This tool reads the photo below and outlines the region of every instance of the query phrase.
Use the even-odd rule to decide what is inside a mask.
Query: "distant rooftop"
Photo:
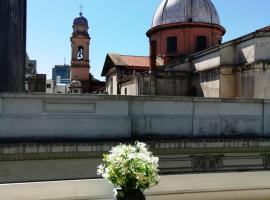
[[[256,32],[270,32],[270,26],[267,26],[263,28],[257,30]]]
[[[105,76],[107,71],[109,67],[107,66],[106,65],[109,59],[111,61],[113,65],[130,69],[139,70],[149,70],[150,68],[150,61],[149,56],[138,56],[126,55],[122,55],[114,53],[109,53],[111,54],[108,54],[106,59],[102,74],[102,76]],[[157,63],[157,65],[161,65],[161,63]]]

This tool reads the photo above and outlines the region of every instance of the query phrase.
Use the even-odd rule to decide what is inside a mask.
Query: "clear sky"
[[[90,54],[91,66],[91,72],[95,77],[99,78],[102,70],[106,54],[112,52],[127,55],[148,55],[148,40],[145,34],[150,27],[153,15],[161,0],[28,0],[28,10],[27,51],[31,59],[38,60],[38,73],[47,73],[47,79],[51,79],[51,72],[53,65],[64,64],[64,57],[69,65],[70,61],[71,49],[70,42],[70,38],[72,31],[72,25],[74,18],[78,16],[79,12],[79,5],[83,4],[84,8],[83,14],[89,21],[91,40]],[[226,28],[227,32],[222,41],[231,40],[243,35],[254,31],[265,26],[270,25],[270,0],[212,0],[216,7],[219,13],[222,25]]]

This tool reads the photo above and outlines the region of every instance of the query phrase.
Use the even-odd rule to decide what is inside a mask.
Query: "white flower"
[[[124,187],[125,188],[130,187],[131,181],[133,186],[137,188],[128,188],[130,189],[138,189],[143,191],[149,187],[157,184],[159,179],[158,172],[158,157],[153,156],[151,152],[147,149],[147,145],[145,143],[137,142],[136,141],[135,146],[121,144],[113,148],[108,155],[104,155],[103,162],[98,168],[97,173],[107,179],[116,186]]]
[[[105,167],[104,164],[102,164],[98,166],[97,174],[100,175],[102,175],[104,172]]]

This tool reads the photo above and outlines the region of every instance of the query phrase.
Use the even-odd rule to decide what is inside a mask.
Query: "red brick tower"
[[[221,43],[222,37],[225,33],[225,29],[221,26],[217,11],[211,0],[163,0],[156,12],[153,19],[152,28],[146,33],[150,41],[150,54],[153,59],[157,57],[163,59],[164,63],[166,64],[176,59],[177,57],[186,56],[208,48],[212,47]],[[151,51],[155,50],[155,52]]]
[[[89,28],[87,19],[80,13],[80,17],[79,17],[74,20],[73,27],[73,33],[71,38],[72,56],[70,74],[71,72],[71,81],[76,80],[76,81],[80,81],[82,85],[82,93],[88,93],[89,91],[89,72],[90,68],[89,59],[89,53],[90,37],[88,31]]]

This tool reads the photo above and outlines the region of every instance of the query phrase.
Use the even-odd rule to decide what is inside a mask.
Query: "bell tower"
[[[74,20],[73,25],[73,32],[71,38],[71,47],[72,51],[71,60],[71,67],[70,71],[71,75],[71,82],[75,80],[76,81],[80,81],[82,85],[82,93],[88,93],[90,85],[89,81],[90,75],[89,76],[90,70],[89,51],[90,41],[91,39],[89,35],[88,30],[89,28],[87,19],[83,16],[82,12],[80,12],[80,16]]]

